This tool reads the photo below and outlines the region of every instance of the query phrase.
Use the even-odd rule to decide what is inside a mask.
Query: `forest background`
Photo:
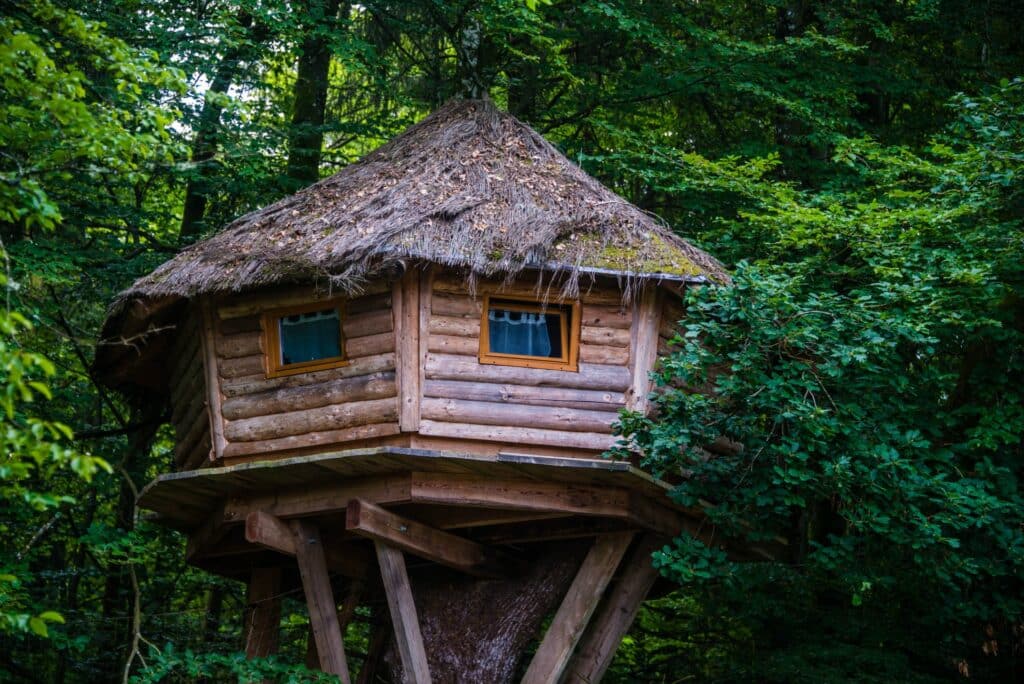
[[[452,97],[485,95],[534,127],[588,172],[723,260],[735,275],[732,286],[693,292],[674,353],[662,363],[658,421],[624,415],[621,428],[645,448],[645,467],[656,473],[686,468],[693,476],[674,493],[682,502],[706,501],[721,532],[754,541],[781,535],[790,540],[788,556],[771,563],[739,564],[683,538],[653,558],[676,589],[646,605],[606,679],[611,682],[1018,682],[1024,674],[1024,258],[1024,11],[1015,0],[517,0],[349,2],[338,0],[0,0],[0,237],[3,241],[5,303],[0,316],[0,681],[219,681],[258,670],[284,682],[316,679],[300,666],[307,627],[301,603],[287,601],[282,658],[248,665],[239,651],[243,587],[186,567],[183,538],[139,519],[133,506],[136,490],[173,466],[164,406],[134,408],[92,381],[88,369],[106,306],[119,290],[196,238],[354,161]],[[739,453],[703,460],[699,448],[722,433],[746,446]],[[369,630],[364,618],[349,629],[356,665]],[[685,385],[715,387],[703,396],[670,388]]]

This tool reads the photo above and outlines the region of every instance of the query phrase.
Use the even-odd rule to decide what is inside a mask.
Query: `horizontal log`
[[[436,334],[464,337],[468,337],[478,339],[480,334],[480,319],[472,317],[460,317],[432,315],[429,322],[428,332]]]
[[[204,391],[194,394],[190,401],[183,402],[178,406],[182,407],[182,412],[176,419],[172,419],[172,423],[175,427],[176,431],[180,429],[183,433],[188,432],[191,427],[197,419],[207,412],[207,395]]]
[[[428,351],[449,354],[472,356],[478,356],[480,343],[478,338],[474,337],[466,337],[438,334],[432,334],[428,336]]]
[[[259,354],[263,352],[261,345],[261,334],[257,332],[247,332],[233,335],[217,335],[215,344],[218,356],[222,358],[234,358]]]
[[[434,293],[431,299],[431,312],[436,315],[459,317],[480,317],[482,312],[482,300],[472,297],[468,294],[454,294]]]
[[[322,383],[297,387],[287,387],[226,399],[221,407],[225,419],[232,420],[318,408],[327,405],[387,398],[396,396],[395,371],[385,371],[367,375],[337,379]]]
[[[223,451],[225,457],[236,457],[266,454],[299,449],[308,449],[392,436],[400,432],[397,422],[364,425],[351,428],[310,433],[262,441],[228,443]]]
[[[392,299],[390,289],[380,294],[359,297],[345,301],[344,311],[346,316],[354,316],[361,313],[380,310],[391,310],[392,306]]]
[[[588,344],[621,347],[628,347],[630,343],[630,331],[626,329],[584,326],[581,330],[581,343]]]
[[[632,315],[630,308],[619,306],[614,306],[591,304],[583,304],[581,308],[581,320],[583,326],[625,329],[627,330],[631,327]]]
[[[261,353],[255,355],[226,359],[218,359],[218,372],[221,378],[229,379],[261,373],[265,373],[264,357]]]
[[[501,281],[486,281],[478,282],[475,289],[478,294],[492,294],[527,297],[557,303],[561,302],[561,286],[557,284],[549,287],[550,279],[546,274],[545,279],[540,288],[537,287],[537,280],[526,278],[507,285]],[[621,290],[613,288],[588,288],[584,285],[581,289],[579,300],[584,304],[621,305],[623,300]],[[469,293],[469,288],[463,280],[448,275],[434,279],[434,292],[457,295]]]
[[[193,420],[187,424],[187,430],[183,436],[178,440],[178,444],[182,447],[182,453],[190,453],[196,444],[202,440],[203,436],[209,434],[209,417],[204,400],[202,403],[202,410],[195,412]]]
[[[323,288],[289,286],[271,289],[261,292],[250,292],[227,299],[218,306],[217,311],[218,317],[222,320],[258,315],[264,311],[279,308],[294,306],[321,301],[328,302],[336,299],[344,293],[338,292],[329,292]],[[383,294],[390,291],[390,284],[383,281],[377,281],[369,284],[359,293],[359,297]]]
[[[178,383],[172,387],[171,396],[172,422],[180,421],[189,412],[189,408],[198,400],[205,400],[207,393],[205,389],[205,377],[201,362],[187,372],[188,374],[180,376]]]
[[[427,380],[424,385],[424,396],[429,397],[460,399],[489,402],[571,408],[612,412],[616,412],[625,406],[625,395],[621,392],[577,389],[556,387],[545,387],[450,380]]]
[[[628,368],[620,366],[580,363],[578,372],[537,369],[509,366],[479,364],[475,358],[453,355],[429,353],[425,364],[425,375],[427,379],[472,381],[537,386],[546,386],[623,392],[630,386],[631,376]]]
[[[191,450],[186,455],[184,462],[181,466],[181,470],[191,470],[198,469],[210,461],[212,446],[209,432],[204,432],[201,438]]]
[[[349,502],[346,511],[345,530],[372,540],[386,543],[402,551],[474,576],[496,578],[506,576],[515,570],[517,564],[504,554],[475,542],[398,515],[366,501],[357,499]]]
[[[615,445],[618,438],[612,435],[604,434],[535,429],[515,426],[475,425],[460,423],[452,423],[423,419],[420,424],[420,435],[520,444],[529,444],[604,451]]]
[[[450,423],[468,423],[476,425],[498,425],[529,426],[529,430],[540,429],[590,433],[611,433],[611,426],[618,418],[617,414],[600,411],[577,410],[569,408],[536,406],[455,399],[427,398],[422,401],[421,412],[423,418]]]
[[[256,315],[219,321],[218,330],[220,335],[228,336],[246,333],[260,333],[262,329],[261,317]]]
[[[354,338],[393,332],[393,316],[391,308],[378,309],[352,315],[346,313],[342,323],[343,332],[346,338]]]
[[[348,365],[326,370],[268,379],[262,372],[255,375],[243,376],[223,381],[221,388],[225,397],[233,397],[287,387],[296,387],[327,382],[335,379],[360,376],[378,372],[395,370],[395,360],[394,353],[365,356],[351,360]]]
[[[397,421],[397,401],[393,398],[336,404],[308,410],[228,421],[225,430],[225,436],[230,441],[246,442],[267,440],[296,435],[354,427],[360,425]]]
[[[630,351],[628,347],[617,347],[582,344],[579,350],[579,360],[585,363],[591,363],[626,366],[629,362],[630,355]]]
[[[349,360],[389,353],[393,353],[395,349],[395,337],[393,331],[377,334],[347,338],[344,343],[345,353]]]
[[[172,379],[179,376],[196,363],[197,358],[201,364],[201,350],[198,338],[198,331],[192,331],[193,339],[187,341],[174,351],[170,367]]]

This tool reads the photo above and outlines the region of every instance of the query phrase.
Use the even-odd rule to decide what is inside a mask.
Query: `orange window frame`
[[[564,304],[546,305],[533,299],[523,297],[486,294],[484,298],[480,329],[480,345],[478,359],[480,364],[501,365],[578,372],[581,315],[579,301]],[[560,359],[534,356],[493,352],[490,347],[488,315],[494,301],[500,308],[519,312],[546,314],[553,311],[559,313],[562,348],[562,355]]]
[[[350,364],[345,352],[346,340],[344,332],[344,300],[335,299],[267,310],[262,313],[261,320],[266,377],[273,378],[323,370],[345,366]],[[288,316],[321,311],[334,308],[338,313],[339,337],[341,354],[338,356],[284,365],[281,360],[280,320]]]

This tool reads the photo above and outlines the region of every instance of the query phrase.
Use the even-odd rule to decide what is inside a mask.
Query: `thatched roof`
[[[174,302],[204,294],[227,293],[280,284],[314,282],[334,291],[355,292],[370,278],[413,260],[458,267],[473,275],[511,275],[526,269],[558,273],[562,293],[574,295],[582,275],[615,272],[630,280],[650,278],[689,281],[724,281],[728,277],[715,259],[686,242],[650,215],[620,198],[576,166],[531,128],[485,101],[455,101],[446,105],[393,140],[338,173],[258,211],[243,216],[212,237],[192,245],[123,292],[113,306],[103,334],[123,335],[118,320],[150,315]]]

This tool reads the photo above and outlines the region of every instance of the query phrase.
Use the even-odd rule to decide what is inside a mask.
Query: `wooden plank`
[[[292,521],[292,530],[295,536],[295,550],[321,667],[324,672],[337,675],[343,684],[351,684],[337,612],[320,533],[316,526],[304,520]]]
[[[352,337],[345,340],[345,352],[350,361],[360,358],[395,352],[395,336],[392,331],[378,334]]]
[[[239,397],[226,398],[221,408],[225,419],[232,420],[317,408],[333,404],[393,397],[396,393],[396,374],[392,371],[382,371],[375,373],[347,378],[336,379],[317,384],[278,388]]]
[[[397,422],[392,422],[358,426],[346,429],[315,432],[262,441],[228,443],[224,454],[226,458],[266,454],[301,449],[308,449],[393,436],[400,432]]]
[[[424,397],[431,397],[526,405],[570,408],[611,412],[616,413],[625,406],[625,394],[620,392],[552,387],[476,382],[466,382],[454,380],[427,380],[424,385]]]
[[[376,542],[375,546],[403,671],[403,681],[407,684],[429,684],[431,680],[416,609],[407,572],[404,558],[401,551],[382,542]]]
[[[526,426],[530,429],[562,430],[571,432],[612,433],[612,423],[618,420],[617,414],[604,411],[594,411],[560,407],[550,407],[456,399],[426,398],[422,404],[422,416],[426,419],[454,423],[468,423],[476,425],[503,425]]]
[[[473,538],[481,543],[498,546],[545,541],[555,541],[582,538],[622,531],[635,531],[640,528],[635,524],[614,519],[573,516],[556,520],[546,519],[541,521],[512,524],[502,524],[473,530]]]
[[[261,347],[262,336],[257,332],[247,332],[242,334],[229,335],[219,334],[216,338],[216,347],[218,355],[223,358],[234,358],[264,353]]]
[[[633,332],[633,362],[631,388],[629,394],[628,407],[635,411],[646,412],[649,404],[648,396],[651,390],[651,381],[649,376],[654,367],[657,357],[658,336],[657,332],[660,319],[660,296],[656,287],[646,287],[636,305]]]
[[[411,503],[411,476],[407,474],[351,479],[327,485],[297,487],[267,494],[230,498],[225,505],[224,518],[229,522],[245,520],[250,513],[261,512],[284,518],[327,514],[345,511],[349,501],[357,498],[381,504]]]
[[[467,317],[479,318],[482,310],[482,300],[471,296],[467,293],[461,294],[439,293],[433,293],[431,300],[431,306],[433,313],[446,316]]]
[[[200,304],[203,324],[201,338],[207,385],[207,406],[209,417],[213,457],[216,461],[222,457],[227,442],[225,438],[223,420],[221,412],[222,397],[220,389],[220,382],[217,370],[218,360],[214,344],[215,335],[214,320],[211,303],[204,299]]]
[[[504,555],[477,543],[393,513],[371,503],[357,499],[349,502],[346,514],[346,530],[419,557],[475,576],[495,578],[506,576],[517,565]]]
[[[651,554],[662,546],[663,538],[645,534],[624,564],[624,570],[607,597],[605,598],[579,644],[575,655],[567,669],[565,684],[589,684],[601,681],[610,664],[619,645],[633,622],[641,604],[660,574],[653,566]]]
[[[406,273],[400,282],[395,283],[393,299],[395,303],[394,315],[395,323],[396,357],[399,397],[399,427],[404,432],[416,432],[420,418],[420,315],[419,311],[420,299],[419,287],[420,283],[420,274],[413,270]]]
[[[574,580],[555,615],[522,680],[522,684],[550,684],[559,680],[603,593],[633,538],[633,533],[626,532],[599,536],[585,558]]]
[[[579,364],[579,372],[573,372],[494,365],[480,365],[476,359],[454,355],[430,353],[426,361],[426,378],[431,379],[507,383],[534,386],[548,386],[597,390],[624,391],[630,387],[632,376],[628,368],[613,365]]]
[[[222,302],[216,311],[221,320],[257,315],[267,310],[335,299],[342,293],[312,286],[283,286],[259,291],[250,291]],[[389,289],[386,283],[378,281],[369,284],[358,293],[359,297],[383,294]]]
[[[555,446],[600,451],[604,451],[614,446],[618,442],[618,437],[606,433],[570,432],[559,430],[548,430],[514,426],[479,425],[445,422],[421,418],[419,434],[423,435],[463,439],[498,442],[509,444],[525,444]]]
[[[246,659],[265,657],[277,653],[279,645],[279,632],[281,612],[281,569],[274,567],[254,567],[251,572],[246,599],[246,607],[243,627]]]
[[[282,519],[262,511],[256,511],[246,516],[244,533],[246,542],[289,556],[297,556],[296,538],[291,528]],[[331,571],[351,578],[364,579],[367,575],[371,561],[368,555],[350,545],[342,548],[337,545],[331,545],[324,548],[325,561]]]
[[[347,366],[290,376],[268,379],[262,371],[252,375],[238,376],[222,383],[222,390],[226,398],[236,397],[261,392],[318,384],[335,380],[395,370],[395,358],[393,352],[376,355],[366,356],[351,360]]]
[[[232,442],[246,442],[267,440],[322,431],[343,429],[368,424],[394,422],[398,416],[397,401],[392,397],[388,398],[349,402],[304,410],[295,410],[285,413],[229,421],[223,434]]]
[[[480,322],[479,318],[458,317],[439,315],[434,314],[430,318],[428,329],[429,333],[459,337],[466,337],[474,339],[479,339],[480,333]]]

